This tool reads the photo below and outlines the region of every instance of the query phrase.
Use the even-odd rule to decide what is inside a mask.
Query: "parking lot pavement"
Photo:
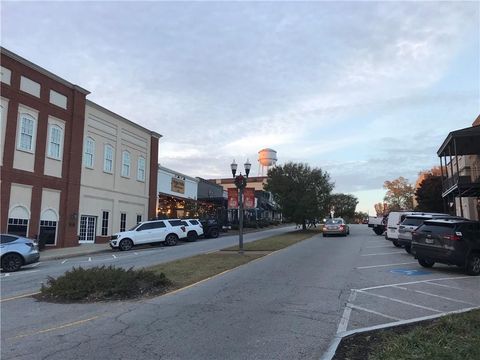
[[[380,237],[372,235],[367,237],[358,256],[358,260],[352,277],[350,294],[337,330],[339,334],[352,330],[358,330],[377,325],[392,324],[406,320],[420,319],[427,316],[438,315],[460,310],[480,307],[480,277],[474,277],[465,275],[462,268],[437,264],[433,268],[427,269],[421,267],[415,259],[401,248],[394,247],[392,243]]]

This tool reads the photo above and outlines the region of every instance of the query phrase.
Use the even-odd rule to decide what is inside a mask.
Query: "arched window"
[[[85,141],[84,160],[84,165],[89,168],[94,168],[95,147],[95,142],[93,138],[89,137],[87,137]]]
[[[105,144],[104,157],[104,171],[108,173],[113,173],[113,167],[114,155],[113,148],[112,146],[107,144],[106,146]]]
[[[122,176],[126,177],[130,177],[130,172],[131,162],[130,153],[126,150],[122,152]]]
[[[139,156],[138,161],[137,176],[137,180],[141,181],[145,181],[145,158],[141,156]]]
[[[48,156],[55,159],[61,159],[62,150],[62,146],[63,130],[60,126],[56,125],[51,125],[50,128],[49,135]]]

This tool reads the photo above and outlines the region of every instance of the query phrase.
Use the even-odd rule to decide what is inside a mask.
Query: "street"
[[[94,259],[71,259],[67,262],[57,261],[41,265],[28,274],[2,278],[2,312],[1,317],[2,359],[135,359],[319,359],[327,349],[333,337],[339,332],[455,310],[480,306],[480,278],[464,276],[461,269],[439,265],[427,270],[420,267],[412,257],[374,233],[364,225],[351,225],[351,235],[345,238],[317,236],[191,287],[166,295],[146,300],[89,304],[54,304],[39,302],[27,297],[8,300],[4,295],[39,290],[33,286],[46,276],[42,266],[59,274],[74,265],[94,263]],[[236,243],[236,239],[221,238],[176,247],[144,250],[145,254],[106,260],[108,256],[104,254],[96,262],[127,266],[142,266],[209,251]],[[255,233],[247,236],[247,242],[262,235]]]

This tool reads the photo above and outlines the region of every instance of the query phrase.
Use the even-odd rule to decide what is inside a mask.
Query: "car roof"
[[[429,224],[433,225],[438,224],[453,224],[472,223],[479,223],[476,221],[474,221],[462,218],[449,218],[447,219],[433,219],[425,221],[425,224]]]
[[[431,218],[455,218],[457,217],[446,214],[434,213],[422,213],[420,214],[415,214],[407,215],[406,218],[418,218],[423,219],[421,218],[426,218],[430,219]]]

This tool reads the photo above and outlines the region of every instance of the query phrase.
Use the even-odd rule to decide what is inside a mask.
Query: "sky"
[[[258,151],[264,148],[275,148],[280,165],[290,161],[307,163],[327,171],[335,185],[334,192],[353,194],[360,200],[356,210],[374,213],[373,205],[384,198],[383,182],[402,176],[414,184],[420,171],[439,165],[436,152],[450,131],[470,126],[480,113],[480,2],[205,2],[113,1],[91,2],[33,2],[1,1],[1,42],[2,46],[69,81],[89,90],[88,99],[147,128],[163,135],[159,148],[159,164],[190,175],[206,178],[229,177],[232,159],[242,165],[248,158],[252,163],[252,175],[258,175]]]

